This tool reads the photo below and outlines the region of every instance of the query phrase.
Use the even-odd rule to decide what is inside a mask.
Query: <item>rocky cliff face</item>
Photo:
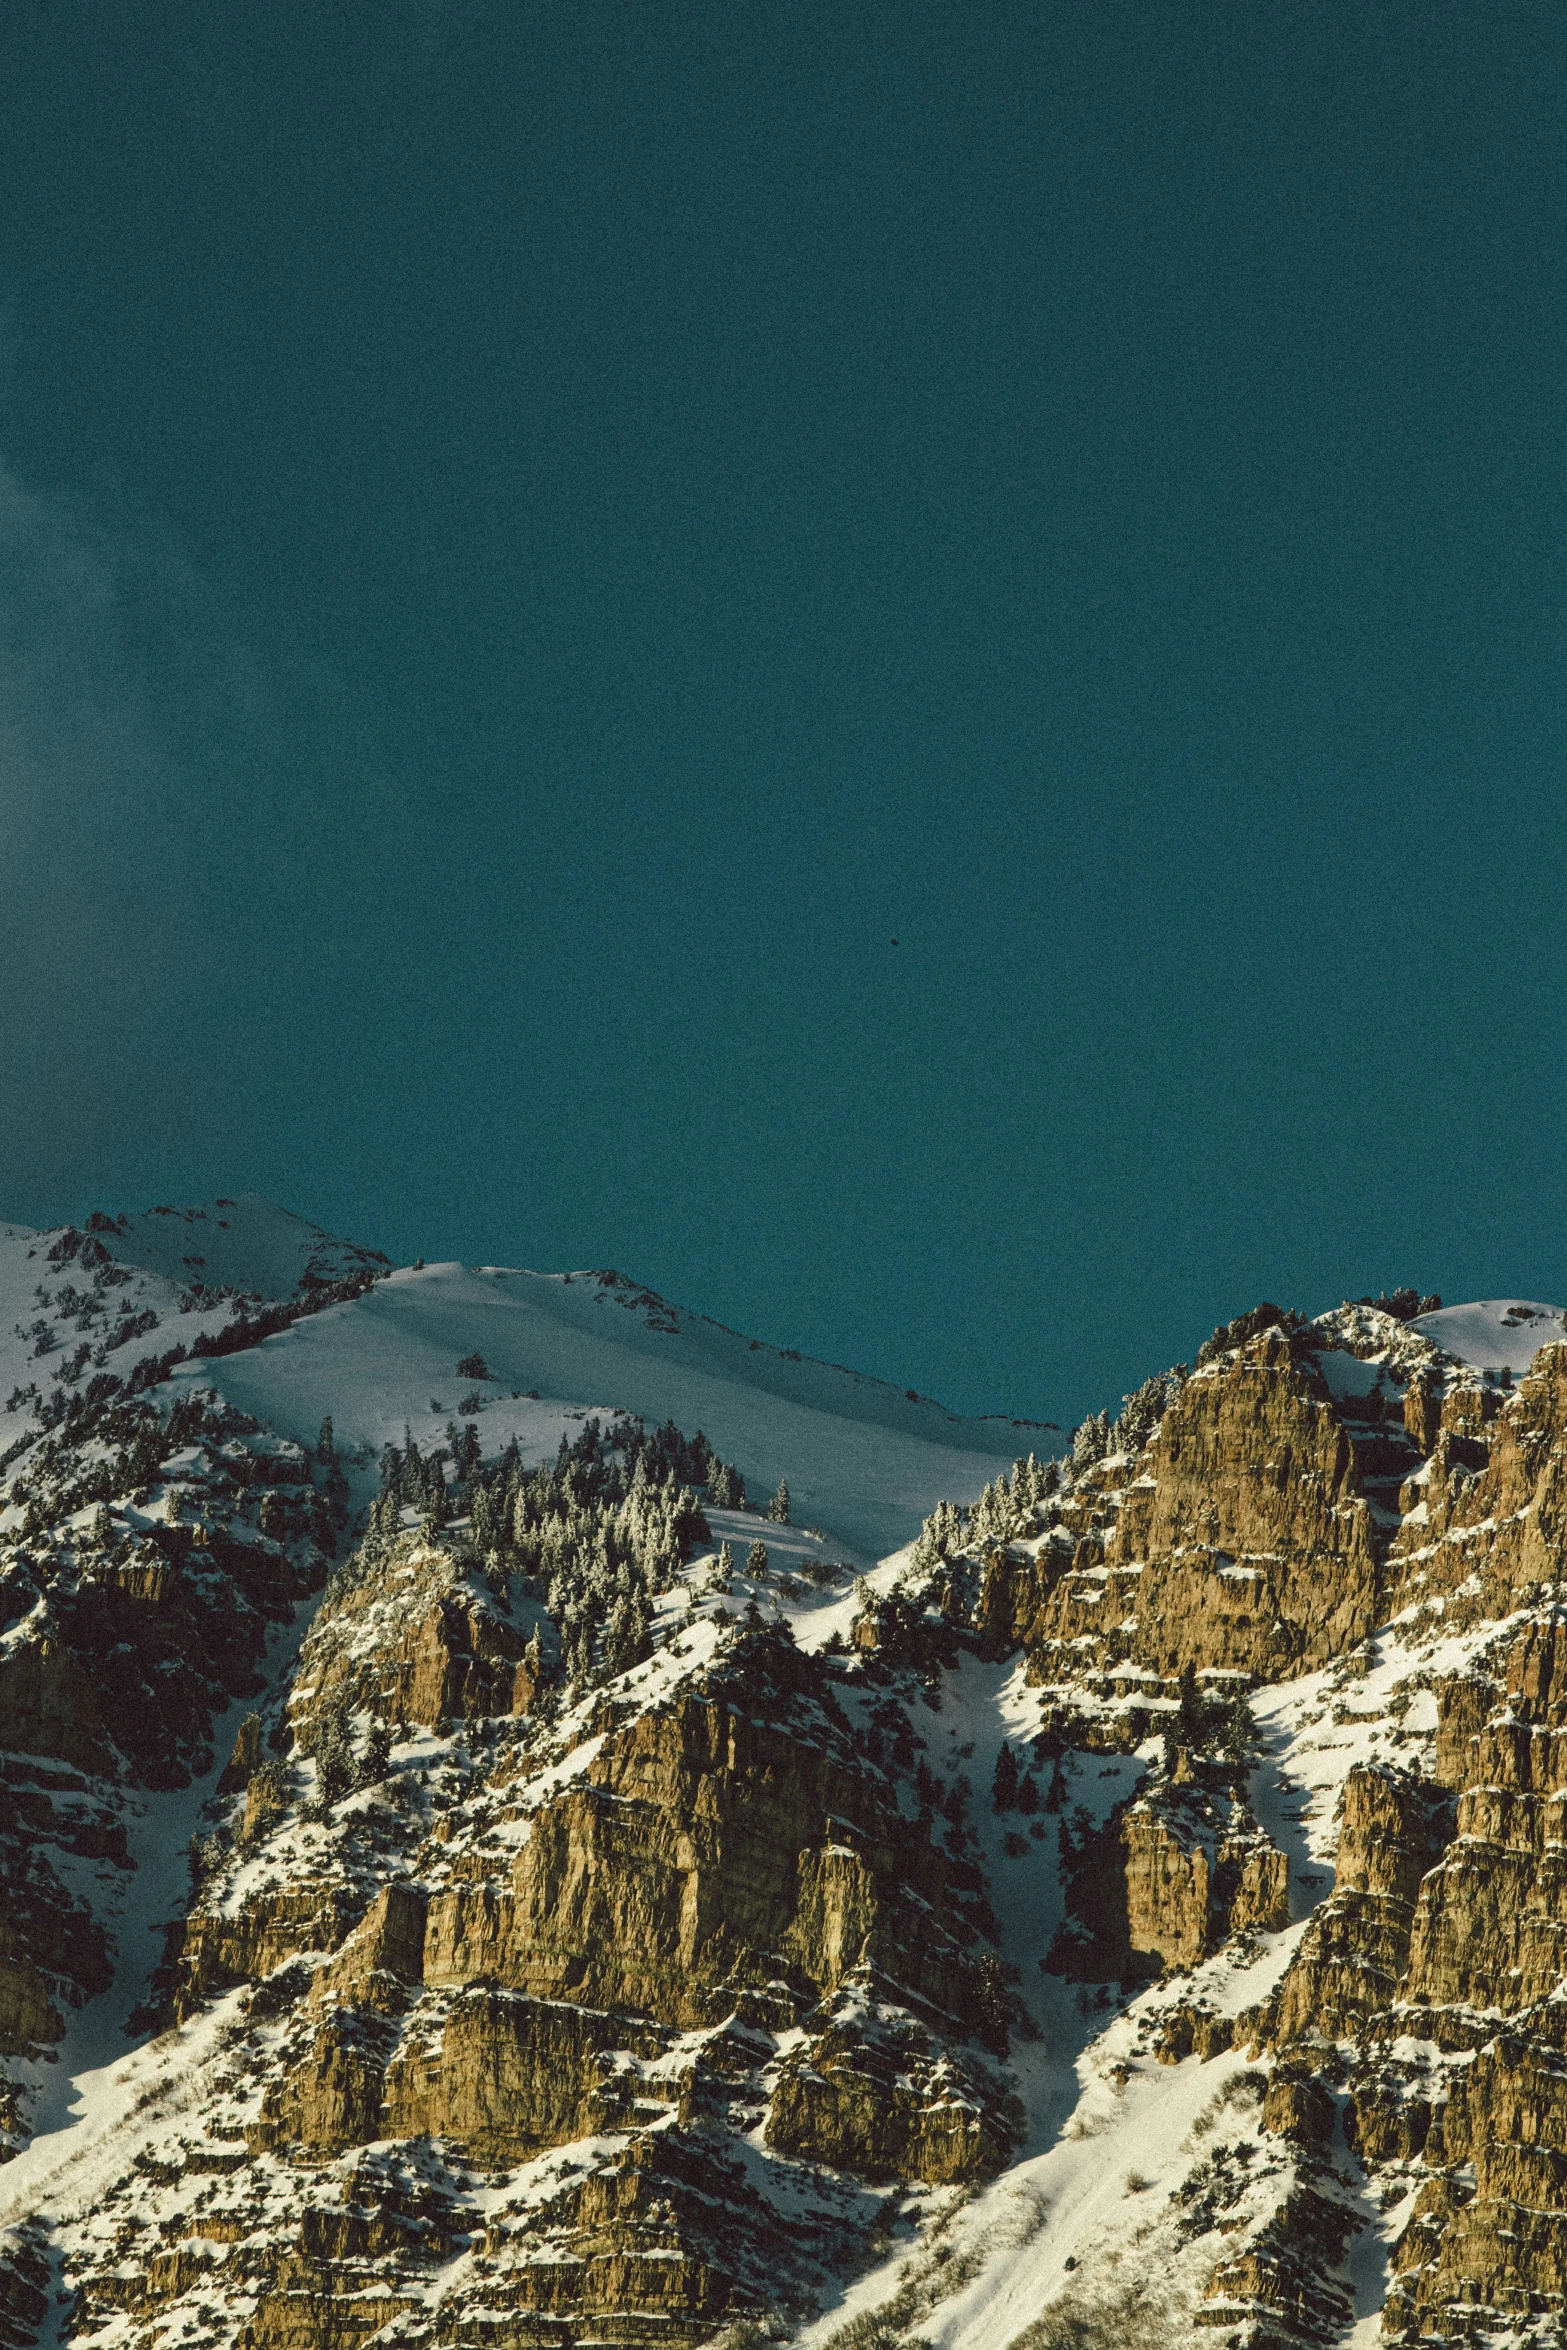
[[[740,1991],[770,1991],[803,2011],[863,1963],[892,1962],[911,1993],[956,2013],[973,2005],[965,1943],[975,1939],[948,1880],[960,1874],[904,1821],[884,1786],[853,1761],[843,1718],[831,1719],[832,1686],[787,1649],[751,1653],[744,1673],[612,1735],[577,1783],[542,1809],[503,1890],[458,1885],[432,1903],[426,1954],[426,1979],[442,1985],[486,1977],[541,1997],[636,2009],[674,2024],[712,2024],[730,2012]],[[780,1698],[797,1700],[796,1726],[777,1727]]]
[[[1069,1880],[1067,1921],[1050,1956],[1063,1974],[1094,1980],[1191,1968],[1232,1935],[1278,1931],[1290,1922],[1288,1861],[1214,1771],[1207,1786],[1191,1778],[1130,1802],[1078,1855]]]
[[[1277,1329],[1263,1332],[1187,1381],[1139,1460],[1113,1459],[1060,1507],[1058,1527],[1027,1564],[1000,1557],[993,1565],[979,1612],[980,1629],[998,1644],[1021,1642],[1039,1681],[1129,1661],[1167,1678],[1187,1664],[1273,1680],[1321,1665],[1355,1645],[1382,1619],[1388,1533],[1382,1498],[1421,1466],[1414,1437],[1379,1404],[1375,1420],[1336,1397],[1320,1365],[1331,1349]]]
[[[1495,1681],[1467,1672],[1439,1688],[1438,1782],[1357,1769],[1346,1786],[1335,1894],[1316,1914],[1260,2032],[1280,2046],[1329,2046],[1336,2076],[1349,2079],[1345,2139],[1369,2170],[1409,2182],[1413,2209],[1395,2247],[1385,2326],[1393,2336],[1438,2337],[1560,2319],[1567,2229],[1567,2129],[1559,1991],[1567,1975],[1567,1931],[1560,1822],[1567,1744],[1567,1620],[1551,1609],[1525,1624],[1498,1655]]]

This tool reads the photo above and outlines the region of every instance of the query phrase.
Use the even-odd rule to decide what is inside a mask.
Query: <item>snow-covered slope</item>
[[[530,1463],[553,1456],[562,1433],[575,1436],[585,1415],[623,1412],[655,1425],[672,1418],[688,1435],[700,1427],[723,1457],[738,1464],[758,1501],[786,1477],[797,1519],[821,1527],[851,1561],[879,1557],[909,1541],[940,1497],[968,1501],[1042,1431],[1002,1419],[966,1421],[868,1380],[755,1344],[604,1275],[550,1276],[450,1264],[397,1272],[351,1303],[311,1316],[246,1353],[180,1366],[177,1385],[215,1385],[228,1400],[287,1435],[313,1441],[323,1416],[332,1415],[341,1453],[401,1441],[406,1423],[424,1444],[437,1440],[461,1404],[476,1397],[483,1452],[493,1458],[515,1436]],[[462,1378],[456,1366],[477,1352],[491,1377]]]
[[[1482,1370],[1507,1370],[1517,1377],[1527,1371],[1537,1348],[1567,1338],[1567,1309],[1534,1301],[1483,1300],[1441,1309],[1412,1321],[1410,1327],[1462,1361]]]
[[[259,1195],[246,1194],[196,1207],[158,1206],[137,1216],[115,1218],[113,1230],[101,1222],[93,1228],[113,1259],[157,1274],[182,1289],[199,1282],[209,1290],[227,1286],[269,1299],[293,1298],[310,1280],[330,1281],[389,1262],[381,1253],[332,1235],[305,1218]]]
[[[515,1435],[529,1461],[544,1458],[592,1412],[703,1428],[720,1453],[737,1463],[760,1499],[787,1476],[799,1516],[824,1527],[852,1559],[876,1557],[909,1541],[939,1497],[967,1501],[1020,1452],[1054,1450],[1060,1431],[1002,1417],[966,1419],[909,1390],[770,1346],[678,1307],[616,1272],[551,1274],[448,1264],[401,1271],[356,1302],[309,1318],[247,1353],[184,1364],[178,1383],[210,1385],[284,1434],[313,1441],[323,1416],[333,1416],[345,1452],[400,1441],[406,1422],[425,1443],[437,1438],[462,1401],[478,1394],[484,1452],[493,1456]],[[218,1331],[232,1310],[214,1292],[290,1300],[316,1284],[383,1268],[387,1260],[255,1195],[189,1208],[157,1207],[135,1218],[93,1218],[81,1253],[60,1233],[0,1225],[0,1407],[16,1394],[15,1410],[0,1413],[0,1451],[27,1423],[33,1389],[89,1375]],[[491,1379],[459,1379],[457,1362],[479,1352]]]
[[[159,1207],[135,1217],[94,1216],[83,1232],[67,1226],[42,1231],[14,1223],[0,1224],[0,1413],[15,1390],[76,1381],[93,1369],[123,1370],[130,1361],[221,1328],[232,1310],[232,1294],[284,1301],[307,1295],[313,1286],[384,1269],[388,1261],[377,1252],[334,1236],[277,1204],[251,1195],[192,1208]],[[0,1416],[0,1450],[24,1420]]]

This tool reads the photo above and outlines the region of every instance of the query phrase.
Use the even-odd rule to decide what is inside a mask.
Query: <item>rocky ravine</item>
[[[0,2196],[0,2341],[340,2346],[799,2339],[854,2350],[936,2341],[983,2350],[1217,2337],[1228,2343],[1559,2340],[1567,2278],[1566,1576],[1561,1568],[1567,1344],[1546,1344],[1516,1386],[1448,1355],[1402,1316],[1362,1305],[1311,1322],[1259,1308],[1055,1464],[1028,1460],[859,1583],[802,1534],[788,1560],[696,1432],[593,1419],[550,1460],[485,1454],[481,1420],[367,1463],[257,1427],[210,1386],[174,1401],[157,1361],[91,1400],[79,1382],[15,1463],[0,1533],[0,1716],[5,1791],[0,2036],[10,2075]],[[137,1986],[134,1892],[175,1830],[197,1836],[155,1974]]]

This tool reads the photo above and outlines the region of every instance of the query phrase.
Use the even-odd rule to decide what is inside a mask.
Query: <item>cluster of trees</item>
[[[693,1482],[706,1483],[711,1507],[743,1511],[746,1506],[746,1491],[744,1479],[736,1467],[722,1463],[713,1455],[709,1462],[707,1476]]]
[[[372,1507],[363,1555],[372,1561],[390,1546],[405,1507],[411,1506],[436,1527],[458,1514],[468,1517],[472,1546],[492,1575],[523,1578],[526,1589],[543,1600],[559,1637],[563,1674],[575,1686],[622,1672],[647,1656],[657,1596],[674,1582],[689,1548],[710,1538],[704,1511],[684,1471],[700,1468],[711,1492],[720,1464],[701,1433],[688,1441],[670,1422],[649,1435],[638,1421],[589,1419],[573,1443],[563,1436],[554,1464],[534,1470],[524,1468],[515,1442],[490,1469],[481,1464],[477,1429],[451,1429],[452,1444],[423,1455],[412,1435],[383,1455],[381,1492]]]
[[[366,1547],[383,1554],[398,1530],[402,1509],[412,1507],[435,1529],[445,1524],[452,1511],[446,1471],[449,1453],[438,1446],[425,1456],[407,1426],[403,1447],[387,1446],[382,1455],[380,1490],[369,1512]]]
[[[1297,1309],[1283,1309],[1268,1301],[1264,1301],[1225,1325],[1218,1326],[1197,1350],[1196,1367],[1202,1368],[1271,1328],[1279,1327],[1292,1337],[1305,1336],[1312,1328],[1309,1318]]]
[[[1014,1811],[1026,1816],[1037,1814],[1043,1807],[1037,1778],[1032,1773],[1021,1769],[1011,1744],[1004,1741],[999,1749],[992,1782],[992,1807],[997,1814]],[[1051,1787],[1043,1802],[1044,1810],[1059,1811],[1062,1800],[1062,1781],[1058,1762]]]
[[[345,1696],[339,1694],[327,1702],[317,1715],[302,1749],[314,1756],[316,1781],[313,1798],[302,1807],[304,1818],[322,1822],[349,1793],[383,1783],[390,1770],[393,1733],[387,1722],[371,1717],[362,1742],[356,1740],[354,1718]],[[230,1857],[230,1840],[222,1831],[190,1836],[189,1859],[193,1895],[220,1877]],[[287,1808],[291,1791],[289,1766],[279,1758],[262,1761],[251,1784],[262,1792],[262,1810],[281,1811]]]
[[[199,1389],[176,1397],[166,1417],[112,1374],[101,1373],[54,1415],[53,1432],[40,1443],[25,1473],[13,1482],[9,1498],[25,1504],[24,1537],[36,1535],[52,1523],[94,1503],[105,1503],[156,1482],[164,1461],[197,1442],[221,1442],[233,1434],[253,1432],[256,1425]],[[79,1450],[90,1441],[105,1448],[105,1456],[83,1463]]]
[[[363,1746],[356,1750],[352,1715],[344,1698],[330,1701],[316,1718],[312,1743],[316,1772],[314,1815],[319,1817],[355,1789],[379,1784],[389,1771],[392,1733],[385,1721],[370,1720]]]
[[[227,1326],[216,1333],[198,1333],[188,1350],[192,1357],[208,1359],[247,1350],[301,1320],[336,1304],[350,1302],[362,1296],[377,1281],[387,1278],[391,1268],[385,1265],[375,1268],[365,1267],[333,1281],[313,1276],[306,1295],[295,1300],[259,1305],[254,1313],[239,1312]]]
[[[1422,1296],[1414,1287],[1399,1287],[1390,1295],[1384,1291],[1375,1296],[1366,1295],[1353,1302],[1363,1307],[1374,1308],[1406,1322],[1441,1309],[1442,1301],[1438,1293]]]
[[[965,1509],[943,1499],[923,1524],[912,1555],[911,1572],[924,1574],[970,1550],[1005,1542],[1033,1530],[1038,1507],[1060,1489],[1060,1469],[1056,1461],[1039,1462],[1033,1454],[1015,1460],[1013,1468],[988,1484],[974,1504]]]
[[[1089,1416],[1072,1432],[1071,1462],[1074,1470],[1083,1470],[1101,1459],[1124,1454],[1136,1456],[1148,1442],[1190,1376],[1189,1367],[1182,1362],[1144,1382],[1134,1393],[1123,1397],[1123,1410],[1113,1423],[1105,1410]]]
[[[1238,1771],[1246,1769],[1256,1748],[1256,1726],[1245,1694],[1227,1698],[1207,1694],[1200,1688],[1194,1665],[1189,1661],[1182,1669],[1177,1682],[1177,1709],[1173,1718],[1167,1718],[1163,1736],[1165,1770],[1173,1771],[1181,1748],[1195,1756],[1216,1755]]]
[[[110,1261],[109,1254],[101,1240],[90,1236],[88,1232],[67,1226],[45,1252],[45,1262],[58,1267],[78,1261],[87,1270],[107,1265]],[[97,1216],[88,1220],[93,1229],[117,1232],[118,1228],[112,1221]]]
[[[943,1499],[924,1522],[913,1552],[911,1571],[923,1575],[963,1554],[1002,1544],[1036,1531],[1040,1507],[1062,1490],[1063,1483],[1104,1457],[1140,1453],[1191,1375],[1184,1362],[1150,1378],[1124,1399],[1122,1412],[1113,1423],[1106,1412],[1090,1415],[1075,1430],[1066,1464],[1029,1455],[1014,1462],[1011,1472],[994,1479],[967,1510]]]

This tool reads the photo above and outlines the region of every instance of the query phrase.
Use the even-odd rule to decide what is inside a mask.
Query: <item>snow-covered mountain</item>
[[[747,1340],[614,1274],[387,1263],[259,1200],[236,1200],[49,1234],[0,1227],[0,2058],[0,2341],[275,2345],[798,2342],[812,2350],[1117,2350],[1120,2344],[1559,2339],[1567,2216],[1558,1809],[1567,1796],[1566,1314],[1527,1300],[1245,1315],[1071,1443],[1015,1420],[961,1420],[923,1398]]]

